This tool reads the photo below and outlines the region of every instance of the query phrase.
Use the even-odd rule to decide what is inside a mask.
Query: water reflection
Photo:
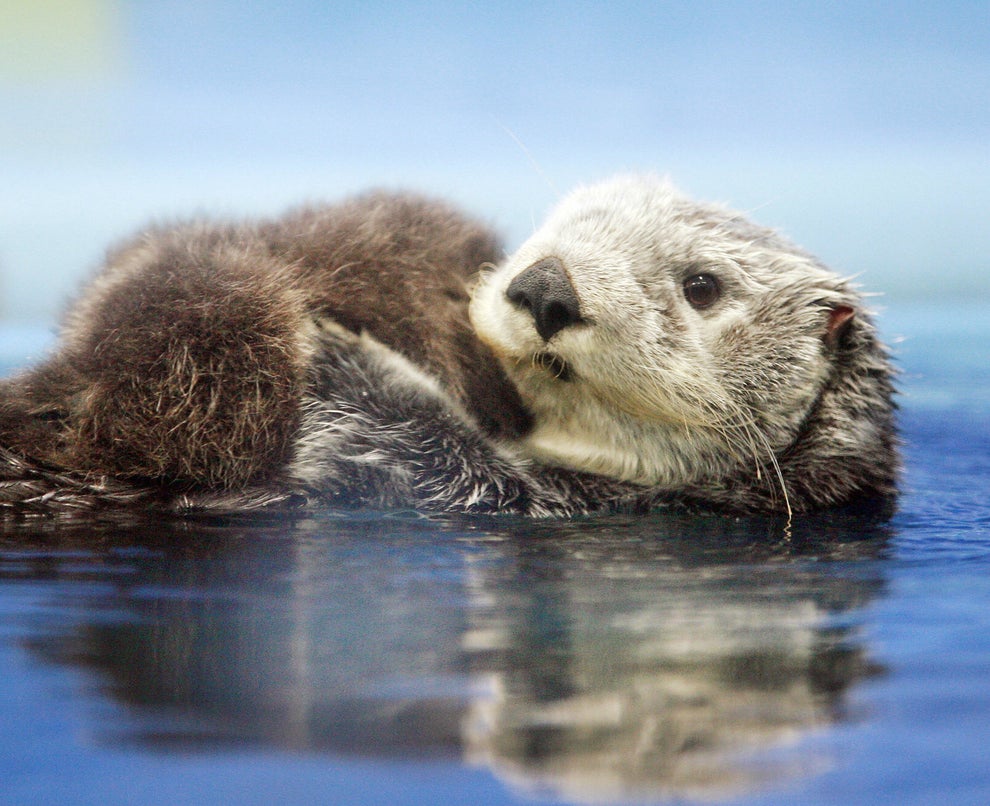
[[[440,754],[487,767],[515,789],[593,801],[689,794],[711,797],[755,789],[782,777],[813,771],[822,762],[795,740],[848,716],[849,689],[876,670],[858,631],[862,607],[883,590],[876,560],[886,550],[886,528],[855,517],[806,521],[787,531],[766,522],[659,516],[648,519],[608,519],[565,523],[329,517],[284,525],[145,523],[7,528],[0,560],[0,579],[49,580],[69,610],[57,629],[37,630],[30,642],[35,654],[95,671],[107,695],[128,706],[126,720],[98,727],[105,741],[187,749],[236,743],[391,758]]]

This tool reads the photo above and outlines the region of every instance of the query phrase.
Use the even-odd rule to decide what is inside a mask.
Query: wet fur
[[[542,516],[643,508],[678,499],[737,510],[805,509],[893,492],[897,465],[890,366],[859,297],[849,286],[792,245],[726,211],[689,202],[657,179],[627,179],[577,192],[512,258],[504,260],[492,232],[442,203],[413,196],[373,194],[333,206],[304,208],[277,220],[240,224],[197,222],[149,230],[115,251],[66,316],[59,349],[46,363],[0,384],[0,505],[13,510],[62,511],[128,503],[172,509],[240,510],[299,504],[417,508],[430,511],[503,512]],[[514,274],[549,254],[564,260],[589,322],[542,341],[525,315],[504,301],[504,287]],[[727,282],[721,314],[692,318],[679,295],[679,278],[700,266],[721,267]],[[470,310],[471,290],[488,265]]]
[[[806,510],[871,493],[892,494],[898,466],[891,366],[858,291],[787,240],[729,210],[688,200],[663,180],[639,177],[623,177],[572,193],[518,252],[487,277],[475,296],[472,313],[479,336],[495,350],[534,417],[535,428],[525,439],[527,453],[543,462],[628,480],[656,491],[740,510]],[[508,285],[522,272],[551,256],[560,261],[580,302],[582,322],[563,329],[547,342],[533,328],[531,313],[507,300]],[[717,276],[723,294],[709,309],[696,310],[684,299],[683,280],[701,272]],[[560,367],[566,368],[567,381],[559,381]],[[550,373],[544,358],[553,355]]]

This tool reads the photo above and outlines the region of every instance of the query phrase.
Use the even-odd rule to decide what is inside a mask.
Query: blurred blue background
[[[502,230],[510,249],[523,239],[554,200],[572,186],[625,169],[668,173],[688,193],[746,209],[888,299],[980,297],[990,291],[990,4],[983,2],[821,4],[817,2],[564,3],[326,2],[115,2],[111,0],[0,0],[0,318],[12,322],[53,323],[67,297],[98,263],[106,246],[147,221],[205,212],[218,215],[271,213],[304,200],[331,199],[371,186],[410,187],[451,197]]]

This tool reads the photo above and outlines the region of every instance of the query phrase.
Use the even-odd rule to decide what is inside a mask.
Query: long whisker
[[[717,434],[730,457],[741,465],[749,456],[754,463],[757,480],[762,480],[766,469],[771,469],[774,482],[769,489],[772,499],[777,501],[776,488],[781,493],[790,525],[793,514],[788,491],[778,459],[755,415],[738,404],[728,394],[712,396],[710,390],[718,387],[714,382],[705,386],[710,393],[703,397],[693,391],[698,383],[696,377],[684,382],[667,372],[662,387],[658,374],[647,367],[639,366],[633,368],[644,383],[620,390],[614,390],[608,387],[594,388],[597,394],[615,407],[637,418],[679,426],[685,438],[693,442],[698,430]]]

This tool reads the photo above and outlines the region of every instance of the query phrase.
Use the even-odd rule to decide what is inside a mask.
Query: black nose
[[[536,262],[515,277],[508,286],[506,296],[510,302],[529,311],[533,316],[537,332],[546,342],[564,328],[582,322],[578,297],[567,275],[562,262],[558,258],[550,257]]]

